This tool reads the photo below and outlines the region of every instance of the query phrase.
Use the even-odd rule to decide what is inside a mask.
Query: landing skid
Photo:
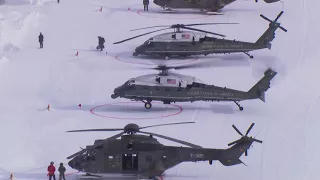
[[[233,102],[238,106],[240,111],[243,111],[243,107],[236,101]]]

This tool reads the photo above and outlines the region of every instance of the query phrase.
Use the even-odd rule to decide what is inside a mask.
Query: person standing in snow
[[[63,163],[60,163],[60,165],[58,169],[59,173],[59,180],[63,180],[61,179],[66,180],[65,177],[65,173],[66,169],[63,165]]]
[[[99,36],[98,37],[98,45],[96,49],[98,50],[99,48],[101,52],[102,50],[103,52],[105,40],[103,37]]]
[[[143,0],[144,10],[144,11],[148,11],[149,0]]]
[[[57,3],[61,2],[59,1],[61,0],[57,0]]]
[[[40,45],[40,49],[43,48],[43,42],[44,38],[41,32],[40,31],[40,35],[38,37]]]
[[[53,180],[57,180],[55,178],[55,173],[54,175],[56,168],[55,170],[54,162],[50,162],[50,164],[47,169],[49,178],[49,180],[51,180],[53,176]]]

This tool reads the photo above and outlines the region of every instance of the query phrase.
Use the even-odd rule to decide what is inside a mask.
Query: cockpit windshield
[[[129,80],[122,85],[126,86],[130,86],[135,83],[135,80],[133,79],[131,79]]]

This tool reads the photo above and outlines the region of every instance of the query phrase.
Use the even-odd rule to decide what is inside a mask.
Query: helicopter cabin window
[[[158,77],[154,80],[156,80],[156,82],[160,83],[160,77]]]
[[[136,154],[123,154],[122,157],[122,168],[123,170],[136,171],[138,170],[138,155]]]
[[[176,33],[172,34],[171,38],[172,36],[172,39],[176,39],[176,34],[174,34]]]

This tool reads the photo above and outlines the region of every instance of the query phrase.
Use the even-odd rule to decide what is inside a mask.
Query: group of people
[[[143,0],[144,10],[144,11],[148,11],[149,0]]]
[[[104,42],[105,44],[105,39],[103,37],[99,36],[98,37],[98,46],[96,48],[98,51],[100,48],[100,51],[103,51],[104,47],[105,49]],[[44,39],[43,33],[42,35],[41,31],[38,37],[40,45],[40,49],[44,48],[43,47],[43,43]]]
[[[56,169],[54,165],[54,162],[50,162],[50,164],[47,169],[48,173],[47,175],[49,178],[49,180],[51,180],[53,177],[53,180],[56,180],[55,173]],[[59,180],[66,180],[65,177],[66,168],[64,167],[63,163],[60,163],[60,165],[58,169],[59,173]]]

